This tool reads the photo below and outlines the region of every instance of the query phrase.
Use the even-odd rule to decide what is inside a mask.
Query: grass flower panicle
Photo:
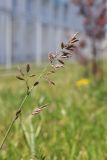
[[[46,66],[43,70],[38,77],[36,77],[32,85],[30,86],[29,78],[31,78],[36,76],[35,74],[31,74],[31,68],[30,64],[27,64],[25,67],[25,72],[23,72],[22,68],[18,68],[19,72],[19,74],[15,77],[19,80],[23,81],[25,83],[26,87],[26,91],[25,96],[21,102],[7,130],[0,145],[0,151],[1,151],[3,146],[6,141],[8,136],[12,129],[14,124],[16,121],[20,116],[23,110],[24,104],[27,100],[29,96],[32,92],[35,87],[39,84],[41,79],[45,79],[48,83],[48,85],[53,85],[54,87],[55,83],[50,79],[49,75],[55,73],[58,68],[64,67],[65,63],[64,64],[64,60],[70,58],[72,56],[72,52],[76,46],[75,43],[79,41],[77,40],[76,36],[77,34],[74,35],[74,36],[70,38],[68,42],[64,43],[63,41],[60,45],[60,50],[55,52],[51,52],[48,54],[48,58],[50,62],[51,66],[51,71],[49,65]],[[47,104],[40,106],[42,107],[37,107],[34,111],[33,109],[32,115],[36,115],[42,111],[43,109],[47,107]]]

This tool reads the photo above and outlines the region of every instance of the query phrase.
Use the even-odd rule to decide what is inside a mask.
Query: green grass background
[[[0,160],[25,160],[38,159],[42,160],[44,157],[41,155],[45,155],[47,160],[107,160],[107,85],[106,64],[105,67],[105,74],[104,81],[101,83],[94,80],[92,76],[89,75],[88,79],[92,82],[87,86],[82,86],[78,88],[76,85],[76,81],[80,79],[84,78],[85,69],[77,64],[73,64],[71,65],[65,65],[65,68],[57,71],[55,75],[50,76],[51,78],[56,84],[55,86],[49,87],[47,83],[43,80],[41,81],[39,86],[36,87],[24,105],[21,116],[21,118],[17,120],[9,136],[0,153]],[[20,103],[24,96],[25,92],[25,86],[23,82],[16,79],[15,75],[11,75],[5,76],[5,74],[1,72],[0,81],[0,143]],[[40,114],[32,117],[31,113],[34,108],[39,105],[46,104],[44,103],[49,103],[49,107]],[[33,71],[37,76],[42,70],[42,68],[34,68]],[[14,71],[10,72],[17,74]],[[33,81],[37,80],[35,78]]]

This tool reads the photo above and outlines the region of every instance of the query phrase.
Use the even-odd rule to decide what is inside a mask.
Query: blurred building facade
[[[29,61],[31,61],[37,64],[41,63],[43,59],[47,58],[47,54],[49,51],[53,51],[57,48],[59,43],[67,37],[71,31],[77,31],[82,29],[81,20],[81,18],[76,17],[76,12],[77,12],[74,7],[70,2],[70,0],[0,0],[0,64],[4,64],[8,67],[12,65],[11,64],[15,63],[19,63]]]

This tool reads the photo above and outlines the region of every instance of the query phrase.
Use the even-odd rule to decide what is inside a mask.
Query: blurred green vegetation
[[[81,79],[86,78],[84,75],[86,69],[77,64],[73,64],[71,65],[66,65],[64,69],[61,69],[51,76],[50,75],[51,79],[55,81],[56,85],[51,87],[43,80],[41,82],[34,90],[24,105],[21,116],[21,118],[17,120],[0,154],[0,160],[30,160],[35,154],[35,159],[43,159],[45,158],[41,155],[45,155],[47,160],[107,160],[107,94],[107,83],[106,79],[107,77],[106,73],[107,69],[105,64],[105,74],[103,82],[96,82],[90,74],[87,78],[91,81],[88,85],[84,86],[76,87],[76,82]],[[1,72],[0,81],[0,143],[20,103],[24,96],[25,92],[25,86],[23,82],[16,79],[15,75],[11,75],[5,76],[5,74]],[[37,106],[45,103],[49,103],[49,107],[43,111],[43,112],[36,116],[31,115],[33,109]],[[38,74],[42,71],[42,68],[33,68],[33,73]]]

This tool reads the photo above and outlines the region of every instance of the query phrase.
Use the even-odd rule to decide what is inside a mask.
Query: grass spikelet
[[[44,110],[48,105],[49,104],[44,104],[46,105],[43,105],[39,107],[37,107],[33,110],[32,115],[34,115],[39,114],[42,110],[43,112],[43,108]]]
[[[65,64],[62,60],[58,59],[58,60],[61,64]]]
[[[34,84],[34,86],[37,86],[39,83],[39,81],[36,81]]]
[[[22,77],[23,76],[24,78],[24,74],[21,68],[19,66],[18,69]]]
[[[62,41],[61,43],[61,49],[65,48],[64,47],[64,43]]]
[[[33,74],[31,75],[28,76],[30,77],[35,77],[37,75]]]
[[[17,76],[15,77],[19,80],[25,80],[25,79],[19,76]]]
[[[26,68],[27,74],[30,70],[30,64],[28,64],[27,63]]]

